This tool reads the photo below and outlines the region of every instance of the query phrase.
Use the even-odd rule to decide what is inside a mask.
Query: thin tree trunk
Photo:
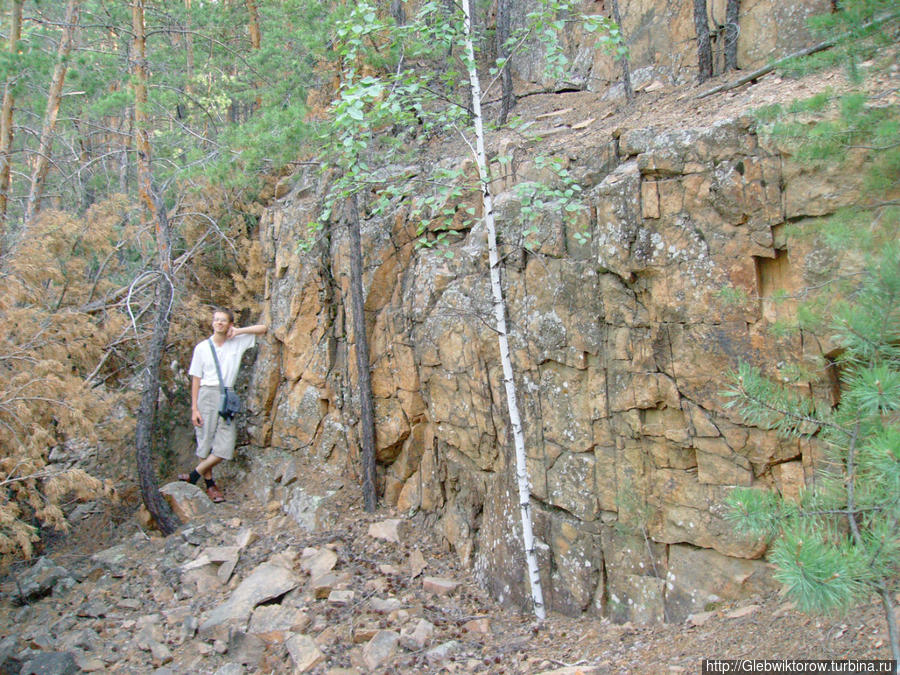
[[[147,114],[147,80],[144,17],[144,0],[132,0],[133,48],[131,59],[134,94],[135,141],[137,150],[138,181],[140,197],[147,207],[155,226],[158,262],[156,297],[157,308],[151,341],[146,353],[144,386],[139,407],[135,441],[137,465],[143,501],[164,534],[170,534],[181,524],[159,492],[153,460],[153,436],[156,425],[160,364],[169,329],[171,300],[174,295],[174,280],[172,276],[170,246],[170,229],[165,210],[158,202],[152,187],[151,160]]]
[[[476,142],[475,157],[479,172],[489,254],[490,276],[494,310],[510,424],[514,443],[524,550],[536,618],[543,620],[546,616],[532,528],[530,490],[527,469],[523,430],[518,409],[516,388],[509,348],[506,320],[506,306],[500,274],[500,261],[497,246],[490,178],[485,149],[483,121],[480,103],[481,92],[473,46],[471,12],[468,0],[463,0],[462,4],[465,15],[465,57],[470,83]]]
[[[501,73],[501,84],[502,88],[501,107],[498,124],[502,126],[506,124],[509,113],[516,103],[512,82],[510,58],[510,48],[507,43],[511,32],[510,4],[511,0],[498,0],[496,26],[497,58],[503,61],[503,67]]]
[[[249,16],[248,29],[250,38],[251,46],[254,50],[259,50],[261,46],[261,34],[258,9],[255,0],[246,0],[246,5]]]
[[[146,51],[144,27],[144,0],[133,0],[132,8],[133,16],[134,47],[132,54],[132,76],[134,92],[134,133],[137,156],[137,166],[139,195],[155,223],[155,230],[159,263],[161,271],[169,277],[171,271],[171,257],[168,230],[168,225],[164,211],[159,208],[152,185],[151,148],[149,137],[149,121],[147,115],[147,82]]]
[[[882,580],[878,586],[887,623],[889,640],[892,652],[893,659],[898,666],[900,666],[900,631],[898,628],[892,592]]]
[[[7,216],[8,198],[10,187],[10,156],[13,134],[13,119],[14,97],[12,90],[15,76],[11,73],[6,82],[0,114],[0,255],[3,251],[2,246]],[[11,56],[16,54],[21,34],[22,11],[24,0],[12,0],[8,44],[8,52]]]
[[[702,82],[712,77],[713,71],[712,57],[707,10],[706,0],[693,0],[694,17],[695,29],[697,37],[698,71],[699,82]]]
[[[153,438],[156,427],[158,402],[160,365],[162,359],[170,323],[170,314],[169,310],[174,290],[170,284],[170,279],[164,275],[160,274],[157,281],[155,297],[156,311],[151,340],[146,352],[142,395],[138,410],[135,436],[136,458],[138,473],[142,496],[145,505],[162,532],[166,535],[171,534],[182,524],[160,493],[155,470],[153,447]]]
[[[90,178],[91,172],[88,168],[91,161],[93,146],[91,142],[92,137],[83,120],[76,120],[74,123],[79,132],[79,169],[78,173],[79,191],[81,195],[81,203],[80,207],[84,212],[93,204],[95,195],[94,188],[90,186]]]
[[[187,11],[187,22],[185,36],[184,34],[186,54],[186,78],[185,91],[192,96],[194,68],[195,63],[194,54],[191,18],[192,0],[185,0],[185,8]]]
[[[256,0],[245,0],[249,15],[248,31],[249,31],[251,46],[254,51],[259,51],[261,48],[261,34],[259,16]],[[261,96],[257,94],[254,105],[254,110],[258,110],[261,106],[262,101]],[[256,81],[255,86],[259,92],[260,83]]]
[[[372,396],[368,342],[365,322],[362,274],[362,253],[358,202],[358,198],[355,193],[349,200],[350,212],[351,216],[349,225],[350,243],[350,258],[351,310],[354,330],[360,404],[359,435],[362,446],[362,487],[365,511],[372,513],[377,506],[375,461],[376,455],[374,433],[374,406]]]
[[[738,68],[737,63],[737,47],[740,30],[739,26],[740,0],[727,0],[726,11],[726,23],[724,31],[725,47],[725,70],[735,70]]]
[[[39,211],[42,197],[45,179],[49,168],[52,145],[67,67],[67,61],[72,47],[78,15],[78,0],[69,0],[66,11],[64,31],[58,47],[55,67],[49,91],[41,136],[35,164],[31,177],[29,194],[24,221],[26,226],[30,223]]]
[[[119,191],[123,194],[127,193],[130,170],[129,151],[133,134],[134,115],[133,111],[126,109],[126,117],[121,122],[118,140],[120,141],[119,164]]]
[[[630,66],[627,54],[621,57],[620,61],[622,68],[622,79],[627,102],[635,99],[635,94],[632,83],[630,72]],[[619,8],[618,0],[612,0],[612,10],[613,20],[619,28],[621,34],[624,41],[624,34],[622,31],[622,23]]]

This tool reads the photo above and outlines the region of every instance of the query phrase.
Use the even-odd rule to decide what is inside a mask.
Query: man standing
[[[236,440],[236,423],[234,417],[227,419],[220,415],[221,386],[216,364],[217,359],[222,381],[227,389],[233,387],[244,351],[256,345],[256,336],[267,333],[267,325],[259,324],[241,328],[234,325],[234,315],[230,309],[217,308],[214,312],[212,321],[213,335],[195,346],[189,371],[191,378],[192,421],[195,427],[197,443],[196,455],[202,460],[190,474],[180,474],[177,478],[196,484],[201,477],[205,480],[207,495],[216,503],[224,501],[224,495],[212,479],[212,468],[223,460],[232,459]]]

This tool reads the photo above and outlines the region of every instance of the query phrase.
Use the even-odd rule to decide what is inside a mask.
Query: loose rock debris
[[[249,497],[195,512],[197,517],[168,538],[149,537],[135,528],[126,538],[89,556],[60,551],[40,558],[5,578],[0,613],[0,672],[74,673],[79,672],[235,675],[245,673],[452,673],[567,674],[696,672],[702,658],[889,658],[880,606],[874,601],[848,620],[809,619],[778,595],[750,599],[738,606],[711,607],[680,625],[618,625],[598,616],[572,618],[554,615],[539,625],[530,612],[499,607],[433,534],[422,515],[406,519],[387,509],[367,515],[350,487],[328,506],[339,514],[329,519],[329,529],[308,531]]]

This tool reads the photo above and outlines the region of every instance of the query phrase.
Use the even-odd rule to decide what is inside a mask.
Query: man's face
[[[215,312],[213,316],[212,325],[214,333],[221,334],[226,334],[232,323],[229,320],[228,315],[223,312]]]

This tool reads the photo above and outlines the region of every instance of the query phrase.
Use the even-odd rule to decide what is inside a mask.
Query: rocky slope
[[[827,621],[802,616],[776,596],[757,596],[738,603],[718,603],[680,623],[652,627],[613,623],[607,619],[570,619],[554,613],[540,626],[527,614],[500,608],[431,534],[424,514],[404,519],[388,508],[365,515],[355,485],[287,478],[310,494],[326,491],[332,495],[310,511],[317,514],[305,528],[283,512],[277,500],[265,505],[240,487],[250,485],[251,477],[241,472],[228,479],[229,502],[213,506],[201,492],[179,483],[166,488],[193,520],[167,539],[138,530],[130,508],[124,521],[110,523],[108,514],[95,514],[77,522],[73,535],[31,566],[23,566],[4,580],[0,616],[0,673],[40,673],[44,675],[83,672],[228,675],[295,672],[337,675],[357,673],[539,673],[574,674],[698,672],[702,658],[888,658],[883,623],[874,604],[843,618]],[[91,555],[82,553],[89,540],[99,549]]]

